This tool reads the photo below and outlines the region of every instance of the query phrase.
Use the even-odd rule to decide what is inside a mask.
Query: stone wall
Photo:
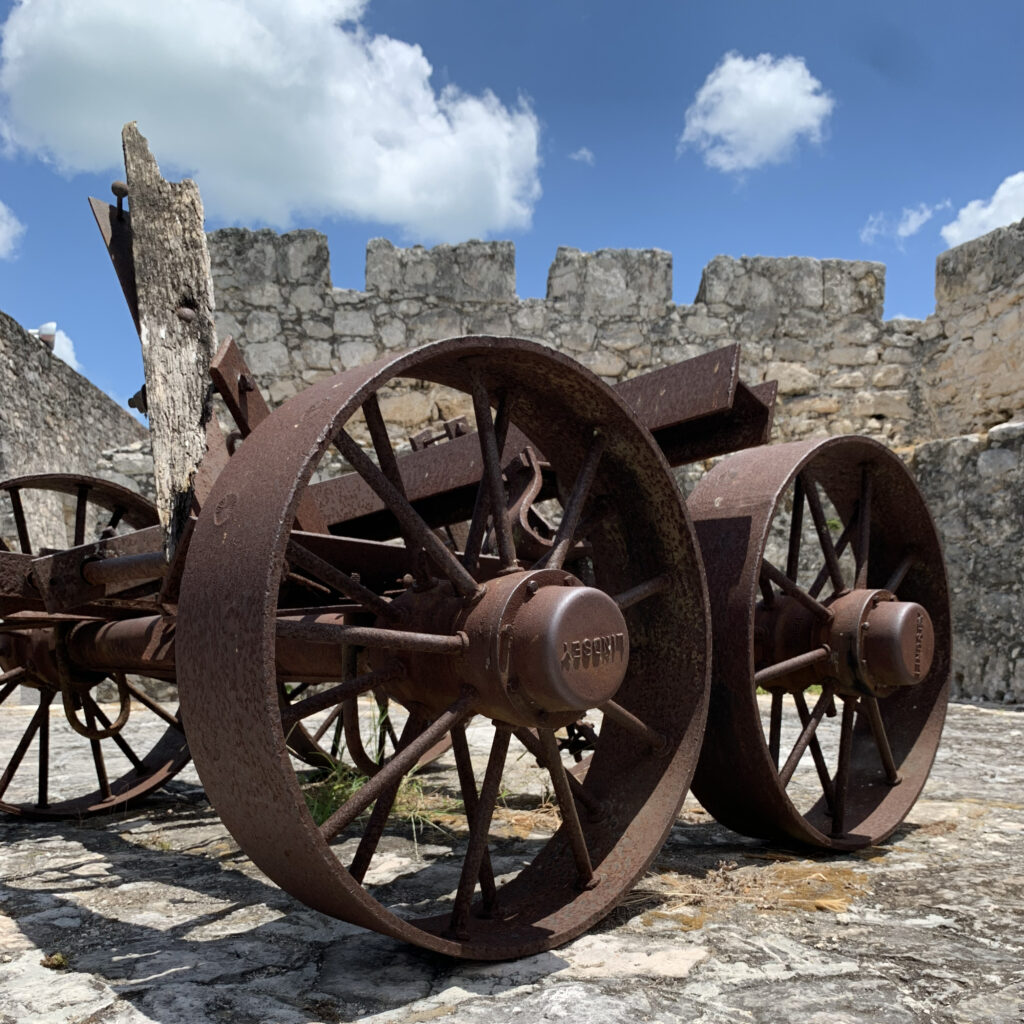
[[[909,465],[924,493],[944,543],[955,630],[953,694],[957,697],[977,697],[1011,703],[1024,703],[1024,420],[1000,425],[987,431],[921,444],[910,454]]]
[[[0,379],[3,383],[0,404],[0,480],[22,474],[54,471],[92,473],[102,448],[144,439],[148,431],[126,411],[50,351],[48,347],[0,311]]]
[[[1024,220],[945,252],[937,259],[935,320],[940,331],[928,340],[922,375],[923,416],[919,431],[921,437],[944,437],[956,433],[982,429],[1007,420],[1024,410]]]
[[[326,238],[314,231],[276,232],[227,229],[209,235],[220,335],[235,336],[269,401],[276,405],[323,376],[437,339],[469,333],[524,336],[563,350],[612,383],[737,341],[743,345],[742,375],[746,381],[779,380],[775,433],[777,440],[851,432],[877,437],[902,453],[912,465],[944,538],[952,578],[956,645],[956,695],[1024,702],[1024,601],[1022,425],[1024,412],[1024,221],[941,254],[936,265],[936,312],[925,320],[883,319],[885,267],[878,263],[831,260],[716,257],[705,267],[693,304],[674,304],[671,254],[655,250],[557,250],[543,299],[516,296],[514,246],[507,241],[402,249],[381,238],[368,243],[365,290],[333,288]],[[107,450],[94,461],[101,474],[151,493],[147,451],[135,422],[128,419],[127,436],[105,427],[96,432]],[[381,407],[399,433],[467,411],[443,388],[393,395]],[[66,409],[80,408],[87,425],[104,398],[95,393],[50,403],[70,422]]]

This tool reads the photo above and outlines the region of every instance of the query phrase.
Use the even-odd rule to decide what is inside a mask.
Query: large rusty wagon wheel
[[[5,736],[0,754],[0,811],[25,817],[55,819],[111,813],[134,803],[168,781],[191,760],[184,733],[176,714],[163,707],[123,673],[92,672],[73,667],[65,652],[75,644],[76,630],[116,628],[117,602],[99,602],[67,615],[48,615],[43,608],[18,608],[13,601],[0,608],[0,704]],[[0,556],[16,567],[22,561],[158,525],[157,513],[151,502],[120,486],[96,478],[67,474],[40,474],[0,482]],[[69,775],[64,768],[79,752],[92,768],[83,775]],[[116,690],[117,710],[103,707],[98,688],[105,683]],[[17,697],[30,694],[28,706],[19,703]]]
[[[623,403],[593,375],[549,349],[516,339],[468,338],[445,341],[327,379],[289,401],[252,433],[221,475],[197,523],[182,584],[178,638],[179,685],[197,769],[226,826],[257,865],[293,895],[325,913],[446,954],[483,959],[509,958],[551,948],[577,935],[609,911],[647,868],[676,817],[696,760],[706,709],[708,624],[702,567],[686,511],[660,452]],[[299,717],[380,686],[410,713],[397,753],[319,826],[308,812],[287,748],[278,707],[275,653],[284,644],[319,649],[325,661],[345,643],[369,650],[369,668],[326,693],[292,705]],[[390,381],[407,378],[444,385],[472,396],[484,470],[464,551],[452,553],[405,498],[377,397]],[[335,537],[338,557],[325,567],[298,550],[292,523],[317,463],[333,443],[399,522],[409,576],[399,589],[341,580],[349,538]],[[451,736],[470,837],[460,857],[447,867],[425,864],[416,877],[424,898],[408,916],[399,916],[389,884],[364,885],[402,781],[424,752],[444,736]],[[492,509],[506,508],[500,451],[512,423],[549,459],[566,496],[557,543],[542,564],[520,561],[506,516],[496,517],[500,564],[483,568],[478,549]],[[563,822],[549,839],[517,847],[515,858],[504,857],[488,832],[498,796],[518,746],[545,765]],[[352,604],[377,616],[373,626],[345,626],[343,615],[292,615],[279,601],[286,562],[347,588]],[[605,711],[600,737],[584,784],[568,778],[556,747],[555,730],[596,705]],[[491,752],[479,787],[467,747],[465,725],[473,714],[488,725]],[[372,435],[375,459],[365,455],[348,432],[360,410]],[[326,557],[331,545],[320,538],[314,546]]]
[[[950,668],[950,613],[943,557],[935,528],[919,492],[901,460],[881,445],[865,438],[837,437],[738,453],[720,462],[696,487],[689,501],[708,575],[714,631],[713,682],[707,734],[694,784],[694,794],[719,821],[746,835],[847,851],[878,842],[891,834],[912,808],[930,772],[945,716]]]

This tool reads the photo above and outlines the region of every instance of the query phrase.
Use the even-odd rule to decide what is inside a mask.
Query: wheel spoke
[[[606,446],[606,440],[604,436],[596,432],[565,505],[562,518],[554,537],[550,551],[537,563],[536,567],[560,569],[574,541],[581,516],[595,479],[599,463]]]
[[[796,581],[799,569],[799,556],[802,533],[804,498],[804,479],[802,474],[797,476],[794,486],[793,507],[790,528],[786,570],[786,574],[791,580]]]
[[[484,463],[484,482],[487,488],[492,520],[496,534],[498,552],[503,570],[517,567],[517,560],[511,525],[507,512],[508,500],[502,473],[501,456],[491,412],[489,397],[481,371],[474,367],[470,373],[471,390],[481,455]]]
[[[465,693],[414,740],[388,762],[319,827],[325,840],[330,841],[376,800],[379,795],[396,782],[414,766],[425,752],[454,726],[472,715],[472,693]]]
[[[143,762],[123,737],[119,731],[112,733],[110,738],[133,766],[137,770],[141,771],[145,769]],[[96,717],[107,730],[112,729],[112,723],[99,706],[94,702],[90,696],[86,695],[83,700],[89,703],[93,713]]]
[[[654,752],[660,752],[668,746],[668,737],[647,725],[629,711],[613,700],[609,700],[600,705],[600,710],[614,722],[646,741]]]
[[[828,770],[817,736],[813,735],[810,740],[809,747],[822,790],[828,807],[832,808],[834,800],[834,789]],[[806,726],[811,718],[803,692],[794,693],[794,699],[802,725]]]
[[[832,621],[833,613],[825,606],[816,600],[806,591],[795,583],[768,561],[763,559],[761,569],[761,576],[766,578],[796,600],[818,618],[825,622]]]
[[[91,737],[89,741],[96,775],[100,791],[104,799],[109,799],[112,795],[100,740]],[[89,703],[83,702],[83,710],[85,715],[87,728],[91,733],[96,731],[96,720]]]
[[[79,486],[77,491],[73,547],[78,547],[84,544],[85,539],[86,517],[88,502],[89,485],[84,484]]]
[[[867,713],[869,723],[888,783],[892,785],[897,785],[902,781],[901,776],[895,762],[885,728],[877,698],[872,695],[867,695],[861,698],[861,702]]]
[[[282,712],[282,721],[286,728],[312,715],[354,699],[380,685],[392,680],[402,673],[401,664],[396,660],[387,666],[367,672],[344,681],[287,706]],[[319,731],[315,738],[319,739]]]
[[[319,744],[326,731],[335,723],[342,712],[343,704],[338,703],[329,713],[325,720],[320,725],[315,732],[312,737],[314,743]],[[336,746],[332,744],[332,757],[336,757],[337,751]]]
[[[403,498],[407,498],[404,483],[385,423],[381,412],[377,396],[374,392],[361,406],[381,471],[394,488]],[[403,538],[414,566],[422,566],[422,547],[403,529]]]
[[[908,551],[890,577],[883,588],[895,594],[905,578],[907,574],[916,561],[916,556],[913,551]]]
[[[784,765],[779,774],[779,780],[784,789],[788,785],[798,764],[813,736],[832,699],[832,692],[830,687],[823,687],[822,692],[808,720],[805,724]]]
[[[782,719],[785,691],[774,688],[771,692],[771,705],[769,729],[769,752],[776,770],[778,770],[780,753]]]
[[[132,697],[161,719],[178,731],[183,733],[184,731],[179,718],[169,712],[147,694],[126,680],[125,684]]]
[[[857,701],[853,699],[844,699],[843,706],[837,768],[834,784],[834,794],[832,829],[832,836],[840,836],[845,834],[845,811],[852,755],[853,733]]]
[[[42,717],[39,732],[38,761],[37,808],[45,808],[49,806],[48,796],[49,766],[50,716],[47,709],[47,714]],[[40,705],[45,704],[48,710],[54,695],[50,694],[46,697],[40,694]]]
[[[846,589],[839,560],[831,536],[822,505],[816,482],[811,479],[804,483],[806,496],[821,548],[835,593],[840,593]]]
[[[566,830],[578,874],[578,881],[581,888],[591,888],[595,883],[593,869],[584,833],[567,780],[567,774],[563,765],[553,730],[549,729],[539,729],[539,736],[545,756],[546,767],[550,775],[561,814],[563,826]]]
[[[326,584],[339,593],[377,615],[393,620],[399,617],[398,613],[391,603],[310,550],[292,538],[287,546],[286,559],[290,565],[295,566]]]
[[[401,776],[390,786],[379,794],[375,802],[368,822],[348,871],[357,882],[362,883],[384,831],[402,781]],[[425,724],[419,719],[410,714],[403,731],[402,736],[397,746],[400,751],[410,743],[423,731]]]
[[[341,453],[397,518],[400,527],[410,539],[422,547],[437,567],[449,580],[460,595],[470,597],[477,593],[479,584],[427,525],[402,493],[393,485],[347,432],[342,428],[333,441]]]
[[[868,466],[864,466],[862,470],[861,488],[857,514],[858,540],[856,555],[856,579],[854,585],[856,589],[865,589],[867,585],[870,545],[872,488],[873,482]]]
[[[479,558],[482,546],[488,532],[487,526],[491,508],[489,485],[485,474],[479,482],[462,560],[468,571],[474,571]],[[504,392],[499,398],[499,403],[494,423],[494,430],[497,448],[503,453],[510,420],[511,401]]]
[[[483,868],[485,855],[488,849],[488,838],[490,825],[499,791],[509,744],[511,726],[502,722],[497,722],[482,786],[470,823],[470,839],[463,863],[458,887],[450,919],[450,930],[456,937],[468,938],[468,925],[470,904]]]
[[[0,797],[2,797],[16,773],[27,750],[36,733],[41,729],[43,718],[48,718],[51,695],[49,700],[44,701],[41,696],[40,704],[14,751],[8,764],[0,778]]]
[[[2,689],[0,689],[0,706],[4,703],[18,687],[22,680],[26,678],[27,674],[24,668],[20,666],[0,675],[0,685],[2,685]]]
[[[599,820],[606,816],[606,810],[602,803],[593,796],[573,774],[567,774],[568,784],[574,799],[585,808],[591,820]],[[513,731],[517,739],[532,756],[543,766],[545,758],[544,750],[538,735],[530,729],[524,728],[517,728]]]
[[[451,730],[452,748],[454,754],[467,822],[471,835],[476,826],[475,821],[479,802],[474,773],[464,726],[460,725]],[[485,845],[478,877],[485,916],[492,916],[496,908],[496,889],[489,851]]]
[[[8,491],[10,499],[18,537],[21,554],[32,554],[32,548],[19,490],[18,488],[12,488]]]
[[[822,646],[811,651],[795,656],[762,669],[756,672],[754,678],[755,686],[765,686],[770,682],[775,681],[812,666],[825,662],[829,659],[831,652],[827,646]]]
[[[649,598],[664,592],[672,584],[668,575],[663,574],[649,579],[614,596],[613,599],[620,610],[624,610]]]
[[[835,546],[836,556],[841,557],[850,542],[856,522],[855,516],[845,526]],[[808,591],[810,597],[817,598],[825,584],[829,579],[828,566],[823,566]]]

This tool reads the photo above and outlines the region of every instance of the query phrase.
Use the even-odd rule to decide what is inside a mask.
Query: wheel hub
[[[837,656],[840,686],[857,693],[868,692],[876,696],[884,696],[896,689],[920,683],[928,674],[934,657],[935,643],[933,624],[927,611],[916,602],[900,601],[887,590],[855,590],[837,598],[830,606],[834,616],[830,631],[830,645]]]
[[[455,656],[410,653],[402,656],[407,678],[389,687],[389,694],[410,708],[419,705],[435,715],[450,704],[458,688],[469,686],[478,694],[474,703],[481,714],[519,726],[552,728],[575,721],[582,712],[613,698],[625,676],[629,658],[629,637],[623,614],[610,596],[560,569],[513,572],[489,581],[482,596],[467,609],[443,585],[424,591],[409,590],[397,602],[414,628],[434,632],[462,632],[467,638],[467,651]]]

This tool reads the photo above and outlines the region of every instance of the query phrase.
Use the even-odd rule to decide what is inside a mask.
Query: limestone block
[[[342,306],[360,304],[364,303],[367,297],[366,293],[353,289],[332,289],[330,296],[335,306]]]
[[[1002,478],[1018,471],[1021,466],[1020,453],[1011,449],[993,447],[980,453],[977,460],[977,471],[980,478]]]
[[[457,310],[447,308],[426,310],[408,324],[408,339],[412,345],[418,345],[446,338],[459,336],[465,333],[462,319]]]
[[[390,319],[379,324],[378,335],[385,348],[390,349],[403,347],[406,343],[407,333],[405,323],[398,319]]]
[[[578,249],[559,246],[548,273],[546,295],[547,301],[560,307],[566,307],[565,312],[578,313],[582,306],[583,281],[584,277],[583,254]]]
[[[454,301],[513,301],[515,297],[515,260],[513,243],[471,241],[456,245],[440,245],[428,250],[419,245],[409,249],[398,249],[385,239],[372,239],[367,246],[366,269],[367,291],[383,296],[408,298],[413,297],[439,296]]]
[[[332,346],[324,341],[308,341],[302,347],[299,354],[299,360],[310,368],[315,370],[330,369],[332,365]]]
[[[476,335],[506,337],[512,335],[511,320],[508,314],[500,311],[490,311],[485,309],[472,311],[467,317],[464,329],[467,334]]]
[[[215,311],[214,318],[218,338],[223,339],[230,337],[237,339],[241,337],[243,332],[241,327],[238,321],[232,313],[221,311]]]
[[[596,329],[593,324],[585,321],[572,319],[560,325],[555,335],[556,345],[572,353],[578,353],[590,351],[594,346],[596,335]]]
[[[334,357],[340,364],[341,369],[345,369],[366,364],[377,358],[378,352],[377,347],[370,342],[354,340],[334,345]]]
[[[273,281],[260,280],[242,289],[241,301],[251,306],[275,309],[279,309],[283,303],[281,288]]]
[[[626,370],[626,362],[619,354],[603,349],[597,349],[592,351],[581,353],[578,358],[582,364],[600,376],[608,378],[616,378]]]
[[[865,349],[857,346],[838,346],[827,351],[826,356],[828,362],[836,365],[847,366],[856,366],[878,362],[879,353],[877,349],[869,348]]]
[[[1024,421],[1010,421],[990,428],[987,436],[990,443],[1003,445],[1012,443],[1024,438]]]
[[[990,295],[988,301],[988,314],[991,319],[996,319],[1008,310],[1015,307],[1019,309],[1024,297],[1024,293],[1016,289],[996,292]]]
[[[828,380],[828,386],[838,388],[863,388],[865,384],[865,375],[859,371],[853,371],[832,376]]]
[[[373,337],[375,332],[373,318],[367,310],[348,307],[335,310],[334,318],[334,333],[340,336],[353,337]]]
[[[446,421],[462,416],[466,417],[470,423],[474,422],[472,397],[466,393],[446,387],[438,387],[435,391],[433,397],[438,409],[441,419]]]
[[[806,394],[817,388],[820,382],[819,375],[805,366],[798,363],[776,361],[768,364],[764,379],[778,381],[779,394],[788,395]]]
[[[521,336],[531,337],[538,335],[544,331],[546,322],[546,308],[543,300],[535,299],[527,299],[520,302],[512,313],[512,324],[514,333]]]
[[[284,279],[290,283],[300,285],[306,285],[321,293],[331,289],[329,269],[329,254],[326,236],[313,230],[305,229],[290,232],[279,237],[282,248],[279,269]]]
[[[823,306],[828,315],[835,318],[856,315],[865,316],[880,320],[883,314],[885,285],[885,264],[863,261],[848,261],[831,259],[821,261],[823,280]]]
[[[957,301],[985,304],[988,292],[1006,288],[1019,291],[1015,283],[1024,271],[1024,221],[1019,221],[941,253],[936,262],[936,301],[939,312]]]
[[[808,364],[816,360],[817,350],[811,343],[788,336],[784,336],[773,339],[773,344],[765,347],[763,354],[766,359],[775,358],[782,361]],[[748,354],[744,351],[744,358]]]
[[[596,333],[596,343],[599,348],[605,348],[624,353],[636,347],[642,342],[644,335],[641,325],[632,320],[623,322],[609,324],[601,327]]]
[[[906,375],[904,367],[897,364],[889,364],[876,371],[872,377],[872,384],[876,387],[884,387],[886,388],[898,386],[904,382]]]
[[[290,297],[291,304],[302,313],[309,313],[323,308],[324,302],[324,294],[322,290],[316,289],[308,285],[301,285],[292,290]]]
[[[707,338],[718,338],[730,332],[730,327],[727,321],[710,317],[705,310],[697,306],[694,313],[683,318],[681,328],[691,334]]]
[[[583,311],[588,317],[595,318],[621,316],[635,311],[637,296],[630,290],[626,262],[619,258],[619,254],[608,250],[586,255],[583,300]]]
[[[379,402],[382,414],[386,422],[400,425],[406,428],[419,427],[432,417],[434,403],[430,393],[420,390],[413,390],[402,394],[382,396]]]
[[[855,395],[850,407],[851,413],[856,416],[867,417],[882,417],[900,419],[909,419],[912,413],[909,401],[909,393],[905,390],[892,390],[883,392],[860,392]]]
[[[280,318],[276,312],[271,311],[257,310],[249,314],[245,322],[245,329],[240,340],[244,339],[247,346],[266,343],[280,338],[282,331]]]
[[[279,405],[291,397],[298,393],[300,389],[294,380],[274,380],[269,384],[268,393],[268,398],[271,405],[275,406]]]
[[[325,322],[319,318],[308,317],[303,319],[301,326],[301,333],[312,339],[323,340],[329,339],[334,336],[333,325]]]
[[[271,341],[263,343],[247,343],[244,348],[244,355],[252,372],[262,377],[273,379],[282,379],[291,375],[292,367],[288,349],[281,341]]]

